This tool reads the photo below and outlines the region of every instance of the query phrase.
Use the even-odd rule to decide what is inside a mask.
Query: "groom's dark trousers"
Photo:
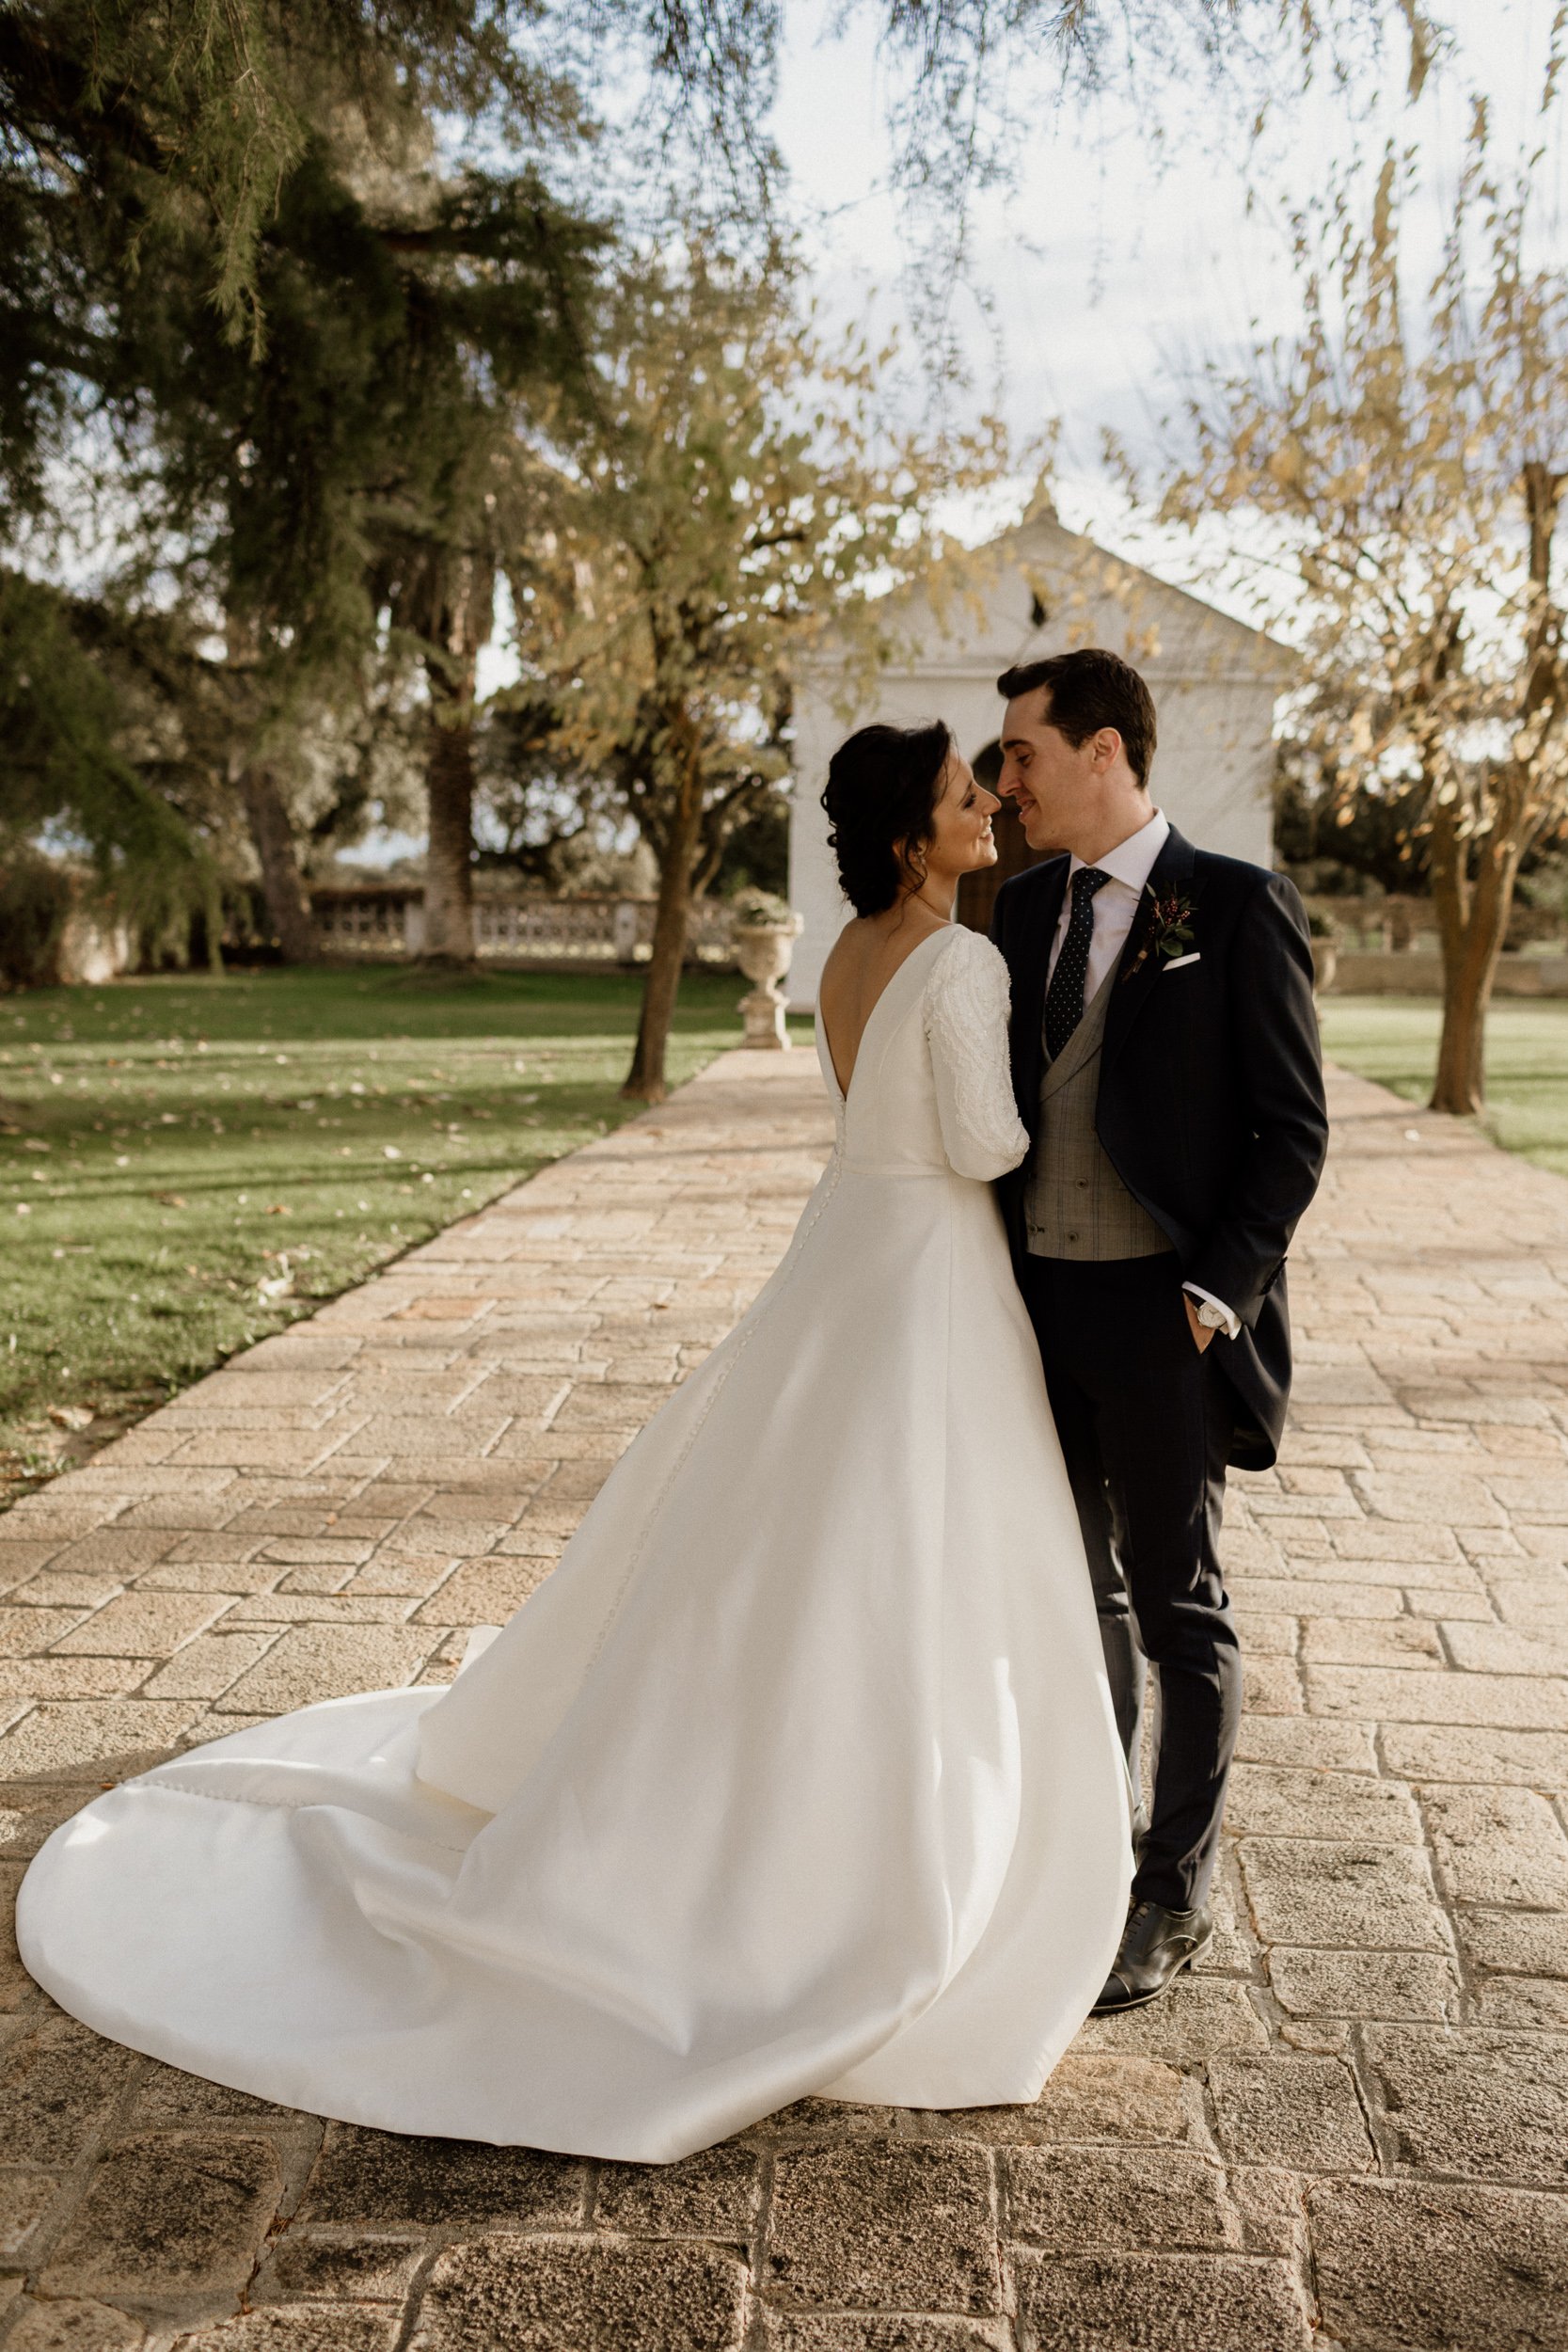
[[[1217,1552],[1226,1469],[1272,1467],[1283,1427],[1291,1367],[1283,1263],[1291,1235],[1320,1178],[1327,1137],[1307,928],[1293,886],[1263,869],[1197,850],[1173,829],[1156,862],[1118,964],[1106,984],[1088,1151],[1105,1155],[1098,1179],[1131,1196],[1120,1230],[1143,1226],[1142,1254],[1042,1253],[1029,1206],[1040,1155],[1055,1149],[1042,1018],[1050,956],[1069,877],[1065,856],[1015,878],[999,892],[991,933],[1011,971],[1011,1059],[1018,1109],[1033,1141],[1029,1160],[998,1186],[1021,1289],[1035,1328],[1087,1552],[1117,1721],[1136,1777],[1144,1661],[1155,1665],[1160,1688],[1159,1737],[1150,1822],[1134,1881],[1133,1897],[1182,1911],[1204,1902],[1212,1872],[1241,1700],[1241,1660]],[[1243,1328],[1198,1352],[1182,1298],[1185,1280],[1234,1310]],[[1183,964],[1161,957],[1158,905],[1184,904]]]

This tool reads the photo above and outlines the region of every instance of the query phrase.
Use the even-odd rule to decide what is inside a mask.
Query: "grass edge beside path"
[[[302,1318],[553,1163],[647,1109],[619,1096],[635,1036],[641,981],[632,973],[427,975],[403,965],[168,976],[0,996],[0,1507],[81,1460],[232,1355]],[[738,976],[703,972],[684,977],[669,1060],[673,1087],[742,1042]]]
[[[1505,997],[1494,1000],[1487,1021],[1487,1104],[1475,1125],[1498,1146],[1568,1178],[1568,998]],[[1425,1106],[1431,1097],[1442,1009],[1435,998],[1408,996],[1328,996],[1319,1002],[1324,1053],[1355,1074],[1381,1083],[1404,1100]]]

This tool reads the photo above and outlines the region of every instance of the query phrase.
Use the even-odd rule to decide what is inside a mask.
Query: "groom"
[[[1327,1136],[1307,930],[1296,890],[1283,876],[1194,848],[1152,803],[1147,787],[1156,739],[1155,708],[1143,678],[1113,652],[1085,647],[1007,671],[1000,793],[1015,801],[1030,848],[1060,853],[1003,886],[990,934],[1010,966],[1012,1073],[1031,1153],[999,1187],[1021,1288],[1035,1329],[1087,1550],[1114,1704],[1136,1788],[1146,1660],[1159,1671],[1160,1731],[1150,1817],[1135,1817],[1138,1858],[1127,1927],[1097,2014],[1158,1996],[1212,1939],[1208,1896],[1241,1704],[1240,1653],[1217,1553],[1227,1464],[1259,1470],[1275,1463],[1291,1375],[1284,1263],[1291,1233],[1317,1189]]]

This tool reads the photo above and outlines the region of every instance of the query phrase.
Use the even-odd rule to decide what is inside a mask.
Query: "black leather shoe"
[[[1208,1910],[1174,1911],[1150,1901],[1138,1901],[1132,1907],[1114,1967],[1092,2014],[1112,2014],[1149,2002],[1166,1991],[1179,1973],[1205,1951],[1212,1940],[1212,1922]]]

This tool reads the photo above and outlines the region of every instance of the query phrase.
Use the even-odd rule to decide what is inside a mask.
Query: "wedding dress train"
[[[105,1794],[55,1833],[30,1867],[19,1901],[19,1943],[31,1974],[72,2014],[129,2046],[239,2090],[361,2124],[620,2158],[666,2161],[706,2145],[803,2094],[929,2107],[1031,2101],[1101,1988],[1124,1921],[1130,1871],[1127,1792],[1076,1518],[989,1180],[1022,1155],[1006,1062],[1006,971],[987,941],[948,929],[915,948],[872,1011],[846,1102],[818,1043],[837,1115],[837,1145],[783,1262],[749,1312],[626,1451],[550,1578],[446,1691],[401,1690],[322,1704],[195,1750]]]

